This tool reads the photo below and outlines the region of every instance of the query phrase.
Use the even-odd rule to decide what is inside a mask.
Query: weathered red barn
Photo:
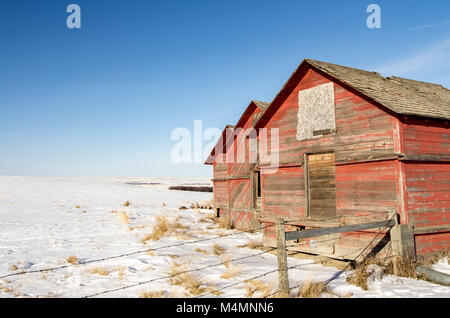
[[[283,218],[288,222],[290,230],[297,230],[354,224],[386,219],[389,210],[396,210],[400,216],[400,223],[414,225],[415,250],[418,255],[428,255],[450,246],[450,91],[440,85],[422,82],[396,77],[384,77],[376,73],[307,59],[303,61],[271,103],[251,102],[234,129],[233,138],[223,137],[222,143],[228,147],[221,153],[214,150],[207,162],[214,166],[214,202],[221,215],[229,216],[238,228],[247,229],[256,224],[270,225],[277,218]],[[345,259],[355,258],[367,244],[372,246],[371,252],[390,253],[389,231],[367,230],[297,241],[291,249]],[[256,163],[242,163],[242,158],[250,158],[249,139],[245,132],[236,133],[236,128],[256,128],[260,145]],[[269,131],[278,130],[278,142],[268,143],[264,150],[277,155],[278,164],[267,163],[261,152],[262,140],[260,131],[264,128]],[[265,245],[275,246],[274,227],[264,229]],[[232,148],[236,156],[226,156]],[[245,147],[238,146],[245,142]]]

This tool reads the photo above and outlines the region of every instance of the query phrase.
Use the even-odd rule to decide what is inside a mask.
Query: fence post
[[[413,226],[409,224],[399,224],[398,214],[393,214],[395,217],[396,225],[391,228],[390,232],[392,248],[393,258],[393,263],[394,275],[398,275],[400,271],[399,269],[399,265],[402,259],[415,259],[415,252],[414,231]],[[392,216],[392,211],[389,211],[391,214]]]
[[[288,277],[287,260],[286,248],[285,229],[285,221],[282,219],[276,219],[276,232],[277,246],[278,266],[279,280],[278,297],[283,298],[289,298],[290,296]]]

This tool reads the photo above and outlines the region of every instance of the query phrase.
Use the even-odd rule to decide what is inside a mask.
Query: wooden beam
[[[443,225],[429,226],[414,227],[414,234],[417,235],[423,234],[440,233],[450,232],[450,224],[441,224]]]
[[[391,227],[396,224],[395,220],[390,220],[382,221],[351,225],[326,228],[312,229],[314,230],[296,231],[286,232],[286,240],[294,240],[307,238],[320,236],[338,233],[342,233],[358,231],[386,227]]]

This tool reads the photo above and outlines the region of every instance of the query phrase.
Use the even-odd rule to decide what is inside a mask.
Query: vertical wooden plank
[[[288,277],[287,260],[286,248],[285,229],[285,223],[283,219],[277,219],[276,222],[277,251],[278,261],[279,284],[278,293],[278,297],[283,298],[289,298],[290,296]]]
[[[305,187],[304,185],[305,191],[305,214],[309,219],[310,215],[310,206],[309,201],[310,203],[309,194],[309,175],[308,160],[308,156],[305,152],[304,155],[304,167],[303,165],[304,171],[304,181]]]
[[[316,219],[336,217],[336,177],[335,158],[334,153],[321,153],[319,154],[309,154],[307,162],[308,166],[308,182],[307,187],[308,189],[310,217]]]

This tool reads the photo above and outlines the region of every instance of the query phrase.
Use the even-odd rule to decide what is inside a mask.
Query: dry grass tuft
[[[152,233],[145,236],[141,241],[145,244],[147,241],[151,240],[156,241],[160,239],[160,238],[164,236],[168,229],[168,227],[167,216],[160,214],[155,217],[156,219],[156,224],[154,225],[152,229]]]
[[[102,267],[94,267],[89,270],[90,273],[95,274],[96,274],[104,276],[108,276],[110,273],[111,272],[107,269]]]
[[[263,244],[262,240],[250,240],[248,243],[240,247],[246,247],[251,249],[262,250],[264,248],[264,244]]]
[[[365,271],[365,268],[359,267],[356,268],[354,272],[346,278],[347,282],[350,284],[357,286],[366,291],[369,289],[368,283],[367,280],[370,275],[370,274]]]
[[[196,247],[195,252],[204,254],[208,254],[208,251],[207,251],[203,249],[197,248]]]
[[[214,213],[210,213],[206,215],[199,220],[200,222],[205,223],[215,222],[216,215]],[[213,229],[215,228],[210,228]]]
[[[125,207],[127,207],[131,205],[132,203],[131,202],[127,200],[123,205]]]
[[[326,286],[324,282],[316,282],[309,280],[301,286],[297,294],[298,299],[299,298],[319,298],[324,291],[325,293],[325,286]]]
[[[419,277],[416,273],[415,271],[418,264],[418,262],[412,259],[408,258],[403,258],[398,261],[398,276],[407,278],[420,279],[425,279],[425,277]],[[394,275],[394,265],[392,261],[387,264],[385,271],[389,274]]]
[[[221,263],[225,266],[226,270],[225,271],[220,277],[220,278],[227,279],[233,278],[241,273],[241,271],[238,266],[235,265],[230,262],[231,258],[231,254],[228,254],[222,258],[222,262]]]
[[[131,224],[130,223],[130,220],[128,215],[127,212],[123,211],[119,211],[118,214],[121,221],[123,223],[127,225]]]
[[[76,264],[78,263],[77,257],[74,255],[71,256],[66,259],[67,263],[68,262],[75,265]]]
[[[154,291],[150,292],[143,292],[140,294],[140,298],[163,298],[167,296],[166,292],[164,291]]]
[[[213,200],[208,200],[210,201],[198,202],[192,202],[190,205],[190,209],[200,209],[213,210],[214,208],[212,201]]]
[[[233,223],[228,216],[224,216],[226,217],[221,217],[217,219],[216,220],[216,224],[217,224],[219,228],[224,228],[222,229],[230,230],[235,229],[235,227]]]
[[[7,286],[0,286],[0,291],[3,291],[5,293],[12,293],[14,290],[11,288]]]
[[[156,241],[167,234],[174,235],[184,238],[189,239],[191,236],[188,235],[188,227],[181,223],[180,220],[181,216],[178,216],[175,220],[169,221],[166,215],[162,214],[156,216],[156,223],[152,229],[152,233],[145,236],[141,241],[145,244],[147,241],[152,240]]]
[[[385,266],[375,257],[369,257],[363,261],[353,265],[354,272],[347,277],[347,282],[354,285],[359,287],[364,290],[368,290],[369,288],[368,283],[368,279],[372,272],[368,272],[368,265],[377,265],[381,267],[381,268]]]
[[[127,267],[123,266],[119,266],[121,267],[115,268],[115,272],[116,271],[118,272],[118,276],[121,277],[123,277],[125,273],[125,272],[127,269]]]
[[[184,272],[189,270],[189,266],[185,263],[179,262],[181,263],[174,262],[170,270],[170,276],[174,276],[169,279],[169,281],[172,285],[181,286],[185,288],[190,294],[195,295],[200,295],[208,291],[208,289],[206,286],[202,286],[203,282],[197,278],[191,273]]]
[[[179,206],[179,210],[188,210],[189,208],[185,206],[181,206],[180,208]]]
[[[19,268],[17,264],[14,264],[10,266],[10,270],[15,270],[19,269]]]
[[[240,274],[241,272],[241,271],[238,266],[230,264],[229,263],[227,267],[226,265],[226,270],[222,274],[220,277],[220,278],[225,279],[229,279],[234,277]]]
[[[265,284],[265,283],[259,280],[253,280],[246,282],[246,297],[249,298],[253,298],[258,292],[258,297],[262,298],[266,298],[267,297],[271,294],[272,290],[272,285]]]
[[[216,255],[222,255],[225,251],[225,249],[221,246],[219,244],[215,244],[213,247],[213,253]]]
[[[430,266],[433,265],[438,262],[447,258],[447,261],[450,266],[450,248],[446,249],[445,249],[433,255],[427,257],[423,257],[421,260],[421,263],[426,266]]]
[[[155,256],[155,254],[152,250],[148,250],[150,251],[147,251],[147,254],[153,257]]]

